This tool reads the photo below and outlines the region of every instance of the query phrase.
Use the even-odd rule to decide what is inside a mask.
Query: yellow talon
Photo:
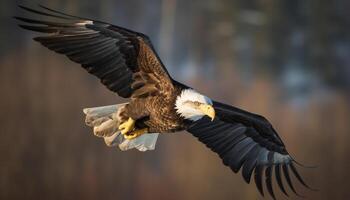
[[[129,119],[125,122],[123,123],[118,127],[122,134],[124,134],[124,135],[129,132],[133,130],[134,128],[135,120],[133,120],[133,119],[129,117]]]
[[[126,135],[127,134],[124,134],[124,138],[128,140],[130,140],[135,139],[135,138],[140,136],[148,132],[148,129],[146,128],[138,130],[137,130],[130,133]]]

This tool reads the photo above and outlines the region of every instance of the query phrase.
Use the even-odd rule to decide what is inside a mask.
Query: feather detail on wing
[[[22,28],[37,32],[44,33],[44,36],[35,37],[34,40],[39,42],[46,47],[58,53],[66,55],[70,59],[79,64],[90,73],[98,77],[105,86],[112,91],[118,93],[121,97],[128,98],[132,96],[134,91],[143,88],[141,96],[154,95],[159,93],[167,95],[173,88],[173,82],[166,69],[161,62],[152,45],[149,39],[146,35],[128,29],[103,22],[66,14],[40,5],[41,10],[36,10],[22,6],[19,7],[40,17],[54,18],[51,20],[42,20],[20,17],[14,17],[19,21],[25,23],[18,25]],[[138,84],[131,87],[135,80]],[[140,92],[133,96],[140,97]]]
[[[274,192],[272,186],[272,175],[275,174],[277,183],[283,193],[287,194],[281,178],[283,174],[291,189],[296,193],[291,181],[290,175],[291,171],[303,185],[308,187],[302,179],[294,166],[295,162],[289,154],[280,138],[269,122],[263,117],[217,102],[213,102],[213,106],[216,112],[216,119],[212,122],[207,116],[195,122],[188,128],[188,132],[192,133],[196,137],[208,147],[219,155],[225,165],[230,167],[236,173],[241,169],[244,180],[249,183],[253,174],[256,186],[263,196],[263,179],[270,195],[275,198]],[[265,174],[265,179],[262,178]]]

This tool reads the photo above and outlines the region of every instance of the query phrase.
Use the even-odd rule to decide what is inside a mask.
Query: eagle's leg
[[[148,132],[148,128],[144,128],[142,129],[136,130],[127,134],[124,134],[124,138],[130,140],[140,136]]]
[[[147,101],[147,99],[133,99],[133,100],[124,106],[117,114],[120,124],[119,129],[124,136],[125,138],[129,138],[132,139],[137,137],[143,134],[148,131],[143,129],[138,130],[134,130],[136,120],[142,119],[143,118],[149,115],[148,110],[146,105]]]
[[[121,133],[125,135],[126,134],[134,129],[135,121],[134,119],[133,121],[133,119],[129,117],[127,121],[124,122],[118,127],[121,132]]]

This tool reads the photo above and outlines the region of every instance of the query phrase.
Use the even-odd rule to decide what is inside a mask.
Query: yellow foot
[[[131,140],[144,134],[148,132],[148,129],[146,128],[142,128],[144,129],[137,130],[132,132],[128,134],[124,134],[124,138],[130,140]]]
[[[125,122],[123,123],[118,127],[122,134],[125,134],[133,130],[134,128],[135,120],[134,120],[131,118],[130,118]]]

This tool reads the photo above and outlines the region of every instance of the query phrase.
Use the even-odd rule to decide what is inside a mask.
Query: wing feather
[[[255,167],[254,178],[256,186],[258,189],[261,195],[264,196],[263,186],[262,181],[262,176],[264,175],[262,175],[264,168],[264,166],[262,165],[257,165],[256,169]]]
[[[22,28],[33,31],[47,34],[33,39],[44,46],[58,53],[66,55],[69,59],[82,65],[83,68],[100,79],[107,88],[123,97],[127,98],[132,97],[133,92],[137,91],[143,93],[134,96],[154,95],[159,93],[166,97],[173,88],[173,81],[156,53],[149,39],[146,35],[114,25],[99,21],[67,14],[39,5],[42,10],[37,10],[19,5],[19,7],[33,14],[43,17],[55,18],[54,21],[19,17],[14,18],[26,24],[18,25]],[[143,89],[139,88],[134,89],[131,86],[135,80],[132,75],[141,71],[147,71],[148,76],[153,77],[152,84],[147,82],[146,77],[140,77],[145,80],[142,85]]]
[[[268,166],[265,171],[265,178],[267,189],[269,193],[273,199],[276,199],[274,193],[272,185],[272,172],[273,168],[272,166]]]
[[[281,176],[281,168],[280,164],[277,164],[275,167],[275,174],[276,180],[278,184],[279,187],[283,193],[287,196],[288,196],[288,195],[284,187]]]
[[[263,186],[264,183],[268,192],[274,200],[275,198],[272,183],[272,177],[275,173],[276,180],[279,187],[283,193],[287,194],[283,185],[281,177],[283,174],[292,191],[298,195],[295,190],[291,180],[288,168],[290,168],[293,173],[302,185],[308,187],[293,164],[294,161],[287,151],[281,139],[268,121],[261,116],[254,114],[214,101],[213,106],[216,112],[216,118],[212,122],[207,116],[197,121],[192,123],[187,130],[220,156],[224,164],[230,167],[236,173],[241,169],[244,180],[249,184],[254,171],[254,178],[256,186],[261,194],[264,195]],[[262,178],[265,174],[265,180]]]

